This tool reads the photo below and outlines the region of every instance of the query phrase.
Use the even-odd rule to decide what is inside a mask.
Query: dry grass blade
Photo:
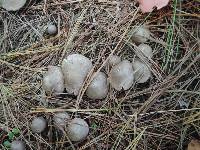
[[[1,141],[2,137],[15,128],[20,129],[20,134],[13,139],[23,140],[26,144],[27,149],[33,150],[38,149],[46,150],[50,149],[105,150],[127,150],[131,149],[144,150],[152,150],[157,149],[161,150],[186,149],[191,139],[200,139],[200,119],[200,36],[200,4],[198,0],[176,0],[170,1],[169,5],[159,10],[155,10],[151,13],[142,14],[136,1],[130,0],[113,1],[109,0],[100,0],[96,1],[88,0],[40,0],[27,3],[21,10],[14,12],[10,12],[0,8],[0,123],[0,149],[6,149]],[[107,64],[112,54],[120,56],[122,60],[141,59],[152,72],[151,78],[145,83],[134,83],[129,90],[117,92],[110,86],[107,98],[100,100],[93,100],[88,98],[85,93],[88,87],[98,72],[103,72],[108,75],[111,69]],[[59,95],[53,95],[45,93],[42,83],[44,74],[49,65],[60,65],[65,56],[73,53],[83,54],[92,61],[93,67],[87,76],[77,97],[69,94],[65,91]],[[70,119],[77,117],[83,118],[89,125],[90,131],[85,140],[78,142],[71,142],[65,130],[59,131],[53,121],[53,115],[58,112],[66,112],[70,115]],[[151,32],[151,36],[146,43],[153,48],[153,57],[147,59],[138,48],[139,44],[132,41],[135,29],[141,25],[146,25]],[[42,134],[33,134],[30,128],[32,119],[38,116],[42,116],[47,120],[48,126]],[[49,35],[46,30],[48,24],[55,24],[58,29],[58,35]]]

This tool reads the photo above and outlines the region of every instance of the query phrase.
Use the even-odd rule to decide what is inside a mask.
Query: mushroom
[[[109,81],[112,87],[118,91],[123,90],[121,89],[126,90],[127,90],[132,86],[134,79],[134,72],[132,66],[132,64],[127,60],[123,60],[123,61],[119,63],[120,64],[114,66],[111,70],[109,76]]]
[[[109,61],[108,61],[110,66],[113,66],[119,64],[121,62],[121,58],[120,57],[116,55],[112,55],[109,59]]]
[[[75,142],[84,140],[87,136],[89,132],[89,127],[87,123],[87,122],[82,119],[78,118],[74,118],[69,124],[67,128],[67,132],[68,136],[69,137],[71,141],[75,141]]]
[[[48,72],[44,75],[43,82],[43,86],[44,90],[48,93],[49,93],[53,92],[51,93],[57,94],[62,93],[64,90],[64,79],[61,68],[56,66],[49,66],[48,68]]]
[[[151,58],[153,57],[153,53],[152,49],[149,45],[145,44],[140,44],[138,47],[138,48],[144,55],[145,56],[150,59]]]
[[[38,117],[36,118],[35,118],[32,120],[31,129],[33,133],[40,133],[44,131],[47,125],[47,124],[46,120],[42,117]]]
[[[11,150],[25,150],[25,145],[23,141],[18,140],[14,140],[13,142],[12,140],[11,146]]]
[[[79,91],[82,86],[87,75],[92,68],[92,62],[86,57],[80,54],[71,54],[73,55],[69,55],[66,59],[63,60],[62,65],[62,69],[64,76],[65,83],[65,87],[68,93],[71,94],[78,95]]]
[[[61,112],[54,114],[53,120],[56,127],[60,129],[66,128],[65,127],[67,124],[67,120],[71,119],[69,118],[71,117],[67,114],[69,113],[64,112]]]
[[[94,78],[93,80],[88,87],[87,92],[86,90],[86,94],[89,98],[94,99],[102,99],[106,97],[108,92],[108,86],[106,74],[102,72],[99,72]]]
[[[47,31],[49,35],[53,35],[57,33],[57,29],[56,25],[52,24],[48,24]]]
[[[1,2],[1,7],[7,10],[8,11],[14,11],[18,10],[24,6],[26,2],[26,0],[1,0],[0,4]]]
[[[139,26],[141,27],[137,27],[131,38],[134,42],[139,43],[145,43],[150,37],[150,33],[149,29],[148,29],[144,26]]]
[[[135,60],[134,62],[133,60],[133,67],[135,74],[134,72],[135,80],[139,83],[143,83],[147,81],[151,76],[151,72],[147,65],[139,60]]]

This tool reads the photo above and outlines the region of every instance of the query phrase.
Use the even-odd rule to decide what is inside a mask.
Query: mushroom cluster
[[[93,77],[86,90],[86,95],[91,99],[102,99],[106,97],[108,93],[110,83],[111,87],[118,91],[127,90],[132,87],[135,80],[138,83],[143,83],[147,81],[151,76],[151,72],[148,66],[141,60],[137,58],[132,62],[126,60],[122,60],[118,55],[111,55],[108,60],[108,64],[110,71],[107,76],[103,71],[95,72]],[[92,61],[86,57],[80,54],[71,54],[66,57],[63,61],[61,67],[53,66],[48,67],[48,72],[44,75],[43,82],[43,87],[46,93],[51,93],[56,94],[62,93],[65,88],[69,95],[70,94],[74,95],[78,95],[86,79],[93,67]],[[54,124],[57,129],[64,131],[66,130],[68,136],[70,140],[75,142],[84,140],[87,136],[89,132],[89,127],[86,121],[82,119],[78,118],[70,119],[68,113],[64,112],[55,113],[53,117]],[[150,37],[150,33],[148,29],[144,27],[139,27],[137,31],[135,31],[132,38],[137,44],[140,43],[137,48],[146,59],[151,59],[153,56],[152,48],[148,45],[144,44],[148,39]],[[37,133],[41,133],[46,128],[46,122],[42,118],[38,118],[38,123],[33,119],[32,126],[32,131]]]
[[[114,55],[109,58],[108,62],[111,69],[108,76],[103,72],[99,72],[95,73],[93,79],[88,86],[86,91],[86,95],[91,99],[104,99],[107,95],[110,83],[111,87],[118,91],[124,90],[128,90],[133,84],[135,79],[139,83],[143,83],[147,81],[151,76],[151,72],[148,66],[140,60],[136,60],[132,63],[127,60],[123,60],[118,56]],[[63,60],[61,68],[56,66],[52,66],[48,67],[48,72],[44,76],[43,81],[43,85],[44,89],[47,93],[51,92],[56,95],[63,92],[65,88],[68,93],[74,95],[78,95],[82,87],[87,76],[93,67],[91,60],[84,56],[80,54],[73,54],[68,56]],[[153,55],[152,49],[149,45],[145,44],[141,44],[137,47],[143,54],[147,58],[151,59]]]
[[[131,38],[134,43],[139,44],[137,48],[143,55],[145,58],[150,59],[153,57],[153,51],[151,47],[144,42],[147,42],[149,38],[150,40],[150,32],[148,28],[146,26],[142,25],[143,26],[136,27],[136,29],[133,33],[132,37]],[[138,58],[134,60],[132,64],[133,64],[134,73],[136,82],[139,83],[143,83],[147,81],[151,76],[151,71],[148,65]]]
[[[53,121],[56,129],[64,131],[66,130],[68,136],[70,140],[76,142],[84,140],[87,136],[89,132],[89,127],[86,121],[80,118],[75,118],[71,120],[69,114],[65,112],[58,112],[60,113],[55,113],[53,116]],[[33,133],[41,133],[46,129],[47,125],[47,120],[42,117],[37,117],[33,119],[31,125],[31,129]],[[19,141],[18,141],[14,143],[15,145],[22,146],[23,143]]]
[[[107,96],[109,88],[110,83],[111,87],[118,91],[130,89],[135,81],[137,83],[143,83],[147,81],[151,76],[151,71],[147,65],[141,59],[137,58],[132,62],[126,60],[122,60],[118,55],[109,56],[108,63],[108,68],[111,68],[107,76],[103,71],[95,72],[93,77],[91,81],[88,85],[86,91],[86,95],[91,99],[103,99]],[[93,67],[92,61],[88,58],[80,54],[71,54],[66,57],[63,61],[61,67],[55,66],[49,66],[47,72],[44,76],[43,81],[43,88],[47,94],[51,93],[56,95],[63,92],[65,88],[69,95],[70,94],[74,95],[78,95],[86,79]],[[76,142],[84,140],[87,136],[89,132],[89,127],[86,121],[80,118],[70,119],[70,116],[65,112],[54,113],[53,120],[56,129],[61,130],[66,132],[68,136],[71,141]],[[132,39],[134,41],[138,44],[137,50],[141,52],[141,53],[145,59],[151,59],[153,56],[152,48],[148,45],[144,44],[148,39],[150,37],[150,33],[148,29],[143,27],[139,27],[137,31],[134,32]],[[42,117],[37,117],[32,120],[31,128],[32,132],[37,133],[41,133],[46,129],[47,125],[47,121]]]
[[[65,88],[68,93],[69,94],[78,95],[80,90],[83,85],[86,78],[93,66],[92,61],[86,57],[80,54],[73,54],[68,56],[64,59],[60,68],[56,66],[52,66],[48,67],[48,70],[43,79],[43,89],[48,93],[58,94],[63,92]],[[109,85],[107,81],[107,76],[106,74],[102,72],[98,72],[87,88],[86,94],[89,98],[94,99],[102,99],[106,97],[108,92],[108,87]]]

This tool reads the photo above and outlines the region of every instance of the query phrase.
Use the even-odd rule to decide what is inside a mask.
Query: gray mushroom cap
[[[112,87],[118,91],[123,90],[121,89],[126,90],[127,90],[132,86],[134,79],[134,72],[132,66],[132,64],[127,60],[123,60],[123,61],[119,63],[120,64],[114,66],[111,70],[109,76],[109,81]]]
[[[15,140],[11,143],[11,150],[25,150],[25,143],[23,141]]]
[[[44,131],[47,125],[47,124],[46,120],[42,117],[38,117],[36,118],[35,118],[32,120],[31,129],[33,133],[40,133]]]
[[[89,127],[87,123],[87,122],[82,119],[78,118],[74,118],[69,124],[67,128],[67,133],[71,141],[75,141],[75,142],[84,140],[87,136],[89,132]]]
[[[113,66],[119,64],[121,62],[121,58],[120,57],[116,55],[112,55],[109,59],[109,61],[108,61],[110,66]]]
[[[136,27],[136,28],[131,38],[134,42],[139,43],[145,43],[150,37],[150,33],[149,29],[144,26],[139,26],[141,27]]]
[[[78,95],[79,91],[82,86],[87,75],[92,68],[92,62],[86,57],[80,54],[73,54],[68,56],[67,57],[67,58],[63,60],[62,65],[62,69],[64,76],[65,83],[65,87],[68,93],[71,94]]]
[[[49,66],[48,68],[48,72],[44,75],[43,82],[43,87],[46,92],[51,93],[51,92],[57,94],[62,93],[64,90],[64,79],[62,71],[60,67],[54,66]]]
[[[2,0],[0,1],[1,7],[2,7],[8,11],[14,11],[18,10],[24,6],[26,2],[26,0]]]
[[[57,29],[56,25],[52,24],[48,24],[47,30],[48,34],[53,35],[57,33]]]
[[[153,51],[151,47],[149,45],[145,44],[140,44],[138,47],[138,48],[144,55],[145,56],[148,58],[152,58],[153,56]]]
[[[135,60],[134,62],[133,60],[133,68],[135,73],[134,74],[136,82],[141,83],[143,83],[147,81],[151,76],[151,72],[147,65],[139,60]]]
[[[105,73],[101,72],[99,72],[94,78],[93,80],[88,87],[88,90],[87,88],[86,94],[89,98],[94,99],[102,99],[106,97],[108,92],[108,88],[107,77]]]
[[[70,115],[69,117],[68,113],[64,112],[58,112],[60,113],[55,113],[53,117],[53,120],[56,127],[60,129],[65,127],[67,125],[67,121],[70,119]]]

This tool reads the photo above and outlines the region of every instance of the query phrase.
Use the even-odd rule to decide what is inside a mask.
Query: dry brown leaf
[[[140,8],[143,13],[148,12],[152,12],[154,7],[157,7],[157,9],[160,9],[166,6],[169,2],[169,0],[138,0],[138,1],[140,4]]]

